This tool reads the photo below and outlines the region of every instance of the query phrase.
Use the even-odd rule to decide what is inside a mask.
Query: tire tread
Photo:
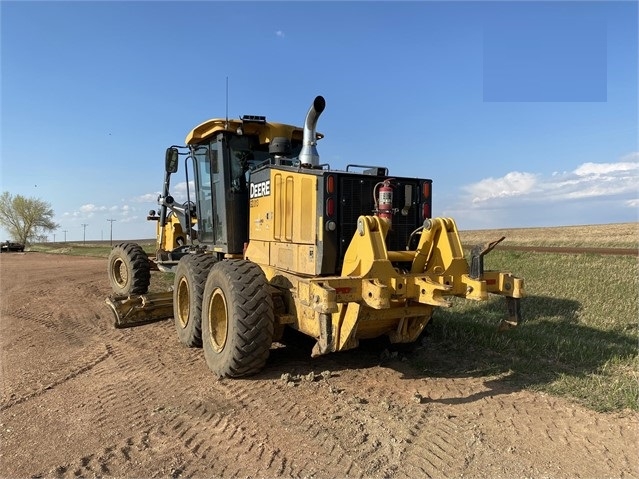
[[[181,258],[180,262],[183,266],[179,269],[186,268],[185,274],[189,283],[189,292],[195,296],[189,299],[190,304],[189,315],[190,317],[186,328],[182,328],[177,316],[177,312],[174,308],[175,323],[179,338],[182,343],[189,347],[202,347],[202,325],[201,321],[202,303],[204,288],[208,274],[213,265],[217,262],[217,258],[210,254],[190,254]],[[174,285],[174,294],[178,292],[179,274],[182,271],[177,270]],[[174,307],[177,308],[177,301],[174,295]]]
[[[124,294],[147,294],[150,283],[150,267],[148,255],[141,246],[135,243],[126,242],[122,242],[113,246],[109,258],[109,278],[115,293]],[[129,287],[123,291],[116,290],[117,286],[111,276],[112,260],[117,256],[121,257],[127,265],[131,279]]]
[[[257,373],[262,369],[268,358],[274,330],[274,316],[272,299],[266,288],[267,282],[264,273],[258,265],[246,260],[226,260],[216,265],[216,274],[226,276],[232,298],[226,298],[229,309],[229,321],[234,321],[236,328],[229,327],[229,331],[234,329],[235,333],[232,343],[232,350],[214,355],[215,359],[211,362],[209,352],[207,359],[209,366],[217,375],[224,377],[237,377]],[[210,284],[207,289],[211,289]]]

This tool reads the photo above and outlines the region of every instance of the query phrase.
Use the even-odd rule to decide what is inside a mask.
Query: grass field
[[[111,246],[109,241],[88,241],[84,243],[76,242],[70,242],[64,243],[60,242],[54,243],[42,243],[31,245],[26,249],[30,252],[39,252],[55,254],[65,254],[75,256],[90,256],[107,258],[111,250]],[[129,240],[142,246],[145,251],[150,254],[155,252],[155,239],[145,239],[143,240]],[[113,241],[114,245],[121,241]]]
[[[436,310],[424,352],[415,356],[415,365],[427,374],[444,377],[477,376],[488,377],[487,385],[496,389],[503,387],[524,388],[570,398],[598,411],[639,410],[639,275],[637,258],[632,256],[534,253],[495,250],[485,257],[485,268],[505,270],[525,279],[527,297],[522,300],[523,324],[511,331],[498,334],[496,327],[505,314],[505,301],[499,297],[485,303],[454,301],[452,308]],[[576,246],[585,247],[637,247],[639,243],[638,223],[557,228],[539,228],[461,232],[463,244],[484,243],[504,235],[510,245]],[[107,257],[110,247],[104,244],[80,244],[56,245],[46,244],[31,248],[40,251]],[[147,251],[153,251],[153,239],[140,242]],[[165,287],[171,280],[156,278],[153,284]]]
[[[437,309],[427,342],[434,352],[424,356],[418,367],[443,376],[480,375],[495,376],[493,387],[511,385],[571,398],[597,411],[639,410],[639,270],[637,257],[517,252],[495,250],[485,257],[485,268],[505,270],[524,278],[527,295],[522,301],[523,323],[517,329],[502,333],[496,332],[496,326],[505,315],[505,300],[495,297],[486,304],[455,300],[451,309]],[[462,242],[466,244],[483,243],[507,235],[504,244],[528,246],[639,247],[639,223],[622,224],[571,227],[473,231],[461,232]]]
[[[506,314],[505,301],[501,298],[494,298],[486,304],[457,300],[451,309],[437,309],[427,343],[433,354],[426,354],[418,364],[424,370],[444,377],[473,375],[496,376],[494,386],[516,386],[572,398],[593,409],[603,411],[637,410],[639,393],[638,328],[638,281],[636,257],[502,252],[494,251],[485,258],[486,268],[506,270],[525,278],[527,297],[522,300],[523,323],[516,329],[500,333],[495,328]]]
[[[504,245],[519,246],[548,246],[571,247],[604,247],[639,248],[639,223],[620,223],[614,224],[558,227],[501,229],[489,230],[463,231],[460,233],[463,244],[468,245],[487,243],[505,236]]]

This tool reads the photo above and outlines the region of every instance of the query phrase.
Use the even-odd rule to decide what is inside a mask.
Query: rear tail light
[[[431,218],[431,207],[430,203],[423,203],[422,208],[422,213],[423,219]]]
[[[426,199],[430,198],[431,192],[431,185],[429,182],[425,182],[422,186],[422,190],[423,198]]]
[[[335,190],[335,179],[333,175],[328,175],[326,178],[326,192],[329,194],[333,194]]]
[[[335,199],[331,197],[327,199],[326,204],[326,213],[328,217],[333,217],[335,213]]]

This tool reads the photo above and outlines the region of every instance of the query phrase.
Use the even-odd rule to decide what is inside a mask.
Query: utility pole
[[[63,230],[64,236],[64,243],[66,243],[66,234],[68,230]]]
[[[117,219],[108,219],[106,220],[110,222],[110,241],[111,247],[113,244],[113,237],[112,233],[113,227],[113,222],[117,221],[115,220]]]
[[[84,228],[83,239],[83,245],[85,244],[86,236],[86,226],[87,228],[88,224],[82,224],[83,228]]]
[[[55,243],[55,239],[56,235],[57,234],[53,233],[53,243]]]

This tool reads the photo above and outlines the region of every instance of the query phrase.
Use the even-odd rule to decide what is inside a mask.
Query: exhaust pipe
[[[307,114],[305,121],[303,133],[303,144],[298,158],[302,166],[309,167],[315,167],[319,165],[319,155],[316,148],[317,140],[316,127],[318,118],[325,108],[326,105],[325,100],[322,96],[317,96],[310,108]]]

